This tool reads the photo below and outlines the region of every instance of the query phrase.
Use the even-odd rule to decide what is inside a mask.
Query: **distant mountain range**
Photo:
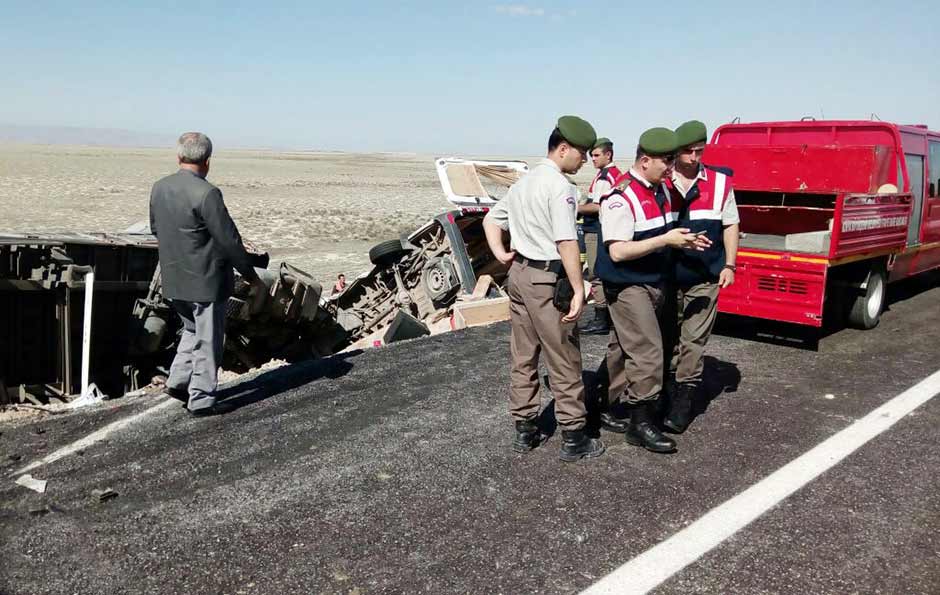
[[[161,134],[119,129],[88,128],[63,126],[36,126],[0,124],[0,142],[38,144],[60,144],[135,147],[167,147],[175,145],[176,136],[172,134]]]

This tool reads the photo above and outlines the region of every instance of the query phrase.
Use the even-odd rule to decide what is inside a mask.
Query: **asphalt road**
[[[111,423],[155,407],[155,399],[124,399],[101,407],[0,430],[0,594],[97,593],[575,593],[686,526],[940,368],[940,291],[924,281],[892,288],[893,305],[873,331],[835,330],[816,341],[792,329],[732,319],[710,343],[707,373],[710,402],[670,456],[655,455],[625,444],[618,435],[604,433],[606,455],[571,465],[558,460],[559,436],[525,456],[508,450],[511,426],[507,411],[509,325],[497,324],[269,372],[226,389],[239,408],[226,416],[192,419],[174,402],[146,414],[97,443],[30,472],[49,483],[43,496],[14,484],[14,471]],[[656,593],[940,593],[940,398],[930,401],[657,588]],[[585,369],[595,370],[604,353],[604,338],[583,338]],[[116,497],[100,503],[92,491],[114,489]]]

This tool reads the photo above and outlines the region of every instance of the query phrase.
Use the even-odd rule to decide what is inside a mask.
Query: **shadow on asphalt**
[[[723,394],[737,392],[742,377],[738,366],[734,363],[725,361],[706,355],[704,359],[704,369],[701,398],[696,401],[695,408],[693,412],[696,416],[706,412],[711,403]]]
[[[335,379],[344,376],[353,368],[353,364],[346,360],[361,353],[361,350],[337,354],[328,358],[298,363],[264,372],[248,381],[238,383],[218,391],[217,398],[219,402],[223,402],[233,411],[237,409],[272,397],[321,378]]]
[[[940,271],[934,270],[889,285],[886,298],[886,311],[890,311],[892,305],[915,297],[921,294],[936,288],[940,283]]]
[[[725,361],[706,355],[704,359],[704,369],[701,396],[696,400],[693,412],[694,417],[704,414],[712,402],[723,394],[737,392],[741,379],[740,370],[735,363]],[[600,436],[599,414],[608,399],[609,376],[606,361],[602,361],[597,370],[582,370],[582,378],[585,388],[585,397],[588,414],[587,427],[588,434],[595,438]],[[538,424],[543,435],[552,436],[557,429],[557,421],[555,417],[554,399],[540,412]],[[617,418],[625,418],[629,415],[622,402],[610,408]],[[542,379],[546,388],[550,390],[549,376],[544,375]],[[662,414],[669,405],[664,398],[661,405]]]
[[[818,351],[821,340],[839,332],[849,329],[843,317],[837,312],[828,308],[824,313],[824,326],[820,328],[726,314],[719,315],[714,330],[715,334],[746,340],[796,348],[811,351]],[[901,303],[933,289],[940,285],[940,271],[931,271],[889,285],[886,298],[885,312],[891,311],[893,305]],[[833,309],[837,308],[839,304],[833,303]]]
[[[840,328],[829,328],[823,329],[795,324],[726,314],[719,314],[714,328],[713,334],[744,340],[782,346],[787,346],[810,351],[818,351],[820,339],[842,329]]]

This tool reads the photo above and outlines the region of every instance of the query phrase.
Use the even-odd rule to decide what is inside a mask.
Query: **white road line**
[[[114,422],[73,443],[54,452],[42,459],[35,461],[11,474],[12,475],[19,475],[36,468],[56,461],[75,452],[86,448],[104,439],[111,434],[136,422],[150,414],[180,402],[172,398],[168,399],[139,413]]]
[[[708,512],[694,523],[624,564],[584,591],[582,595],[616,594],[626,595],[647,593],[742,529],[795,492],[843,460],[869,441],[885,431],[921,405],[940,393],[940,370],[915,385],[741,493]]]

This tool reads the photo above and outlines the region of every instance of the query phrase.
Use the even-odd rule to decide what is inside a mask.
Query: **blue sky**
[[[640,3],[486,2],[163,2],[4,2],[0,31],[1,124],[120,128],[160,134],[198,128],[213,137],[216,145],[461,154],[540,154],[557,115],[578,113],[621,147],[633,147],[640,132],[650,126],[674,126],[692,117],[704,120],[711,128],[736,116],[748,121],[815,117],[868,118],[873,112],[884,120],[940,126],[940,2],[740,2],[736,1]]]

